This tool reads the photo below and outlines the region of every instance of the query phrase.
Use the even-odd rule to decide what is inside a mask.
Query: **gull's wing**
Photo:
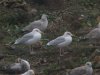
[[[87,38],[100,38],[100,29],[98,28],[96,28],[94,29],[87,34],[86,37]]]
[[[4,72],[10,74],[21,73],[22,67],[20,64],[21,63],[14,63],[9,65],[8,65],[4,67]]]
[[[26,34],[22,37],[16,40],[15,43],[16,44],[22,44],[26,42],[28,40],[34,37],[33,36],[31,33],[27,33],[29,34]]]
[[[42,24],[41,20],[39,20],[37,21],[31,22],[29,25],[23,28],[23,31],[31,31],[35,28],[41,29],[41,24]]]
[[[57,45],[61,43],[65,42],[65,40],[63,36],[59,36],[61,37],[58,37],[55,39],[47,43],[47,45]]]
[[[19,70],[17,69],[21,70],[22,65],[21,67],[20,63],[13,63],[15,64],[11,64],[10,69],[15,70]]]
[[[72,72],[71,70],[70,75],[82,75],[86,73],[86,71],[83,65],[82,67],[78,67],[74,69],[72,69]]]

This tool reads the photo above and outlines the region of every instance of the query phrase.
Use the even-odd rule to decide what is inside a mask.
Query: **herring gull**
[[[52,40],[46,44],[49,46],[52,45],[50,46],[55,46],[60,48],[60,56],[62,56],[62,52],[61,54],[62,50],[63,49],[61,48],[66,47],[72,42],[72,37],[70,36],[72,36],[71,32],[66,31],[63,35],[56,38],[57,39]]]
[[[34,71],[32,70],[28,70],[28,71],[20,75],[35,75]]]
[[[34,44],[38,43],[41,39],[41,31],[38,29],[36,28],[32,30],[32,32],[26,34],[20,38],[15,41],[14,45],[20,44],[24,44],[29,46],[30,47],[30,51],[31,55],[33,52],[32,48],[32,44]]]
[[[30,70],[30,66],[29,62],[23,59],[19,58],[18,58],[16,63],[11,64],[3,67],[2,71],[6,73],[13,74],[20,74],[25,72],[29,70]]]
[[[34,21],[32,22],[27,26],[22,29],[22,31],[26,31],[30,32],[31,31],[35,28],[37,28],[41,30],[42,31],[43,31],[47,28],[48,24],[47,15],[45,14],[43,14],[40,20]]]
[[[85,62],[87,63],[83,66],[72,69],[69,75],[92,75],[93,73],[92,63],[90,62]]]

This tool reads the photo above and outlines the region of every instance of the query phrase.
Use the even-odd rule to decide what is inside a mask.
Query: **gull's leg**
[[[62,62],[62,56],[63,56],[62,52],[62,48],[60,48],[59,54],[60,52],[60,57],[58,59],[58,64],[61,64]]]
[[[31,55],[31,50],[32,52],[31,46],[29,46],[30,53]]]
[[[60,47],[60,56],[64,56],[62,54],[62,49]]]
[[[33,47],[31,44],[30,49],[30,54],[34,54]]]

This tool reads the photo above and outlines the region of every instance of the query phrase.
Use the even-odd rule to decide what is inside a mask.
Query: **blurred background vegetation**
[[[97,44],[97,46],[90,46],[89,42],[87,41],[78,42],[79,38],[77,38],[83,36],[86,34],[92,29],[95,28],[100,21],[100,0],[0,0],[0,44],[0,54],[6,56],[3,60],[0,61],[0,65],[4,64],[13,63],[14,60],[18,57],[20,57],[27,60],[31,63],[33,69],[35,69],[36,73],[37,74],[42,75],[61,75],[59,74],[65,75],[67,69],[71,69],[80,65],[83,64],[88,61],[92,61],[94,64],[93,63],[93,68],[98,69],[100,69],[100,53],[96,54],[95,55],[95,50],[98,49],[100,49],[99,46],[100,44]],[[40,19],[40,18],[43,13],[47,14],[48,16],[49,23],[48,27],[43,36],[43,38],[48,38],[49,40],[53,39],[58,36],[62,35],[66,30],[71,32],[77,36],[75,38],[74,36],[73,42],[69,47],[68,49],[65,49],[65,51],[69,50],[71,52],[62,57],[59,57],[59,50],[56,48],[51,48],[46,49],[42,47],[40,48],[34,48],[34,51],[36,51],[36,54],[34,55],[30,55],[28,50],[27,48],[22,46],[18,47],[19,48],[15,50],[11,50],[6,44],[8,44],[11,42],[15,42],[13,41],[24,34],[21,33],[21,29],[26,26],[32,21]],[[39,64],[37,63],[44,60],[45,58],[46,62],[41,62],[44,64]],[[48,41],[43,41],[44,46]]]

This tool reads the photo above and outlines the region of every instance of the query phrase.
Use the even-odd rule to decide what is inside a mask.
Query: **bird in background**
[[[61,50],[63,49],[61,48],[68,47],[68,45],[70,45],[72,41],[72,36],[73,36],[71,32],[66,31],[63,35],[58,37],[55,39],[54,39],[47,43],[47,46],[55,46],[59,48],[60,48],[60,56],[63,56],[62,51],[63,53],[65,52]]]
[[[23,59],[19,58],[18,57],[17,62],[3,66],[1,71],[2,71],[7,74],[20,74],[24,73],[29,70],[30,70],[30,66],[29,62]]]
[[[92,39],[100,39],[100,21],[98,24],[98,27],[90,31],[85,37],[85,38]]]
[[[30,69],[31,70],[29,70],[22,74],[20,75],[35,75],[35,72],[34,71]]]
[[[96,45],[96,40],[97,42],[100,38],[100,22],[99,22],[96,28],[92,29],[90,32],[85,35],[83,36],[85,37],[79,37],[78,41],[84,41],[89,40],[91,44],[92,43],[95,43]]]
[[[42,32],[37,28],[34,29],[30,32],[24,35],[20,38],[15,41],[14,45],[12,45],[12,49],[13,47],[14,49],[15,45],[19,44],[23,44],[29,46],[30,50],[30,54],[31,54],[35,53],[33,51],[32,45],[37,44],[41,39],[41,34]]]
[[[29,32],[33,30],[35,28],[37,28],[41,30],[42,31],[46,30],[47,26],[48,26],[48,22],[47,15],[46,14],[42,14],[41,19],[36,21],[31,22],[28,26],[25,27],[21,30],[25,32],[26,31],[27,32],[28,31]]]
[[[83,66],[74,68],[74,70],[73,68],[69,74],[70,75],[92,75],[93,73],[92,63],[90,62],[85,62],[87,63]]]

